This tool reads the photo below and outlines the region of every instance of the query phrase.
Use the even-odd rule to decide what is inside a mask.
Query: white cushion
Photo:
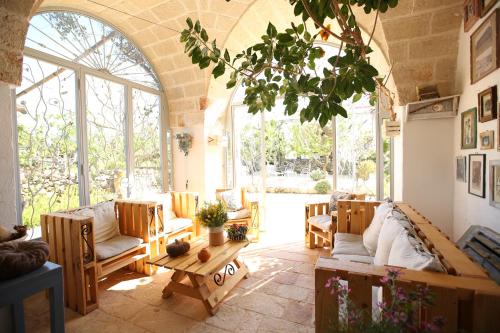
[[[155,200],[157,203],[162,205],[163,215],[163,219],[166,220],[173,219],[177,218],[172,206],[172,194],[170,193],[161,193]]]
[[[309,223],[313,224],[318,227],[323,229],[324,230],[329,230],[331,226],[332,218],[330,215],[315,215],[317,216],[313,216],[309,217]]]
[[[247,208],[243,208],[243,209],[236,211],[228,211],[227,214],[228,220],[233,220],[246,218],[250,216],[250,212]]]
[[[346,233],[336,233],[334,236],[334,245],[332,253],[334,257],[337,255],[349,255],[366,256],[370,256],[363,244],[362,237],[361,235],[358,235]]]
[[[140,245],[143,241],[142,239],[134,237],[128,236],[120,235],[99,243],[96,243],[95,248],[96,256],[97,260],[103,260],[117,255]]]
[[[164,221],[165,232],[168,233],[174,232],[191,226],[193,225],[193,221],[191,219],[187,218],[175,218]]]
[[[363,243],[366,249],[367,249],[371,256],[374,256],[377,248],[377,244],[381,228],[384,220],[394,207],[393,203],[386,201],[378,206],[375,211],[374,216],[370,224],[365,230],[363,234]]]
[[[414,236],[406,230],[402,230],[394,239],[387,263],[390,265],[412,269],[417,270],[423,270],[443,272],[444,269],[438,258],[433,254]]]
[[[374,258],[374,265],[384,265],[388,264],[389,255],[392,245],[392,243],[397,235],[406,228],[411,230],[411,225],[409,221],[403,215],[399,213],[395,210],[392,210],[386,217],[382,225],[379,236],[377,244],[376,252]]]
[[[95,243],[100,243],[110,239],[114,237],[120,236],[119,224],[115,214],[115,204],[113,201],[104,202],[104,203],[97,204],[92,207],[88,207],[75,211],[74,214],[84,216],[94,217],[93,231],[94,235]]]
[[[356,262],[366,263],[369,264],[373,264],[373,257],[366,255],[367,256],[359,255],[339,254],[334,254],[332,257],[336,259],[347,261]]]
[[[241,190],[239,189],[232,189],[234,190],[230,190],[222,192],[220,194],[222,201],[226,204],[228,211],[237,211],[243,209],[242,202],[241,194]]]

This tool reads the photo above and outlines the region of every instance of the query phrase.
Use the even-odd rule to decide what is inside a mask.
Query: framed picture
[[[498,68],[500,64],[499,57],[499,47],[500,43],[499,38],[499,17],[500,9],[496,9],[480,26],[471,36],[470,40],[471,58],[471,84],[475,83]]]
[[[481,0],[479,1],[480,5],[480,11],[481,17],[485,16],[492,7],[496,4],[498,0]]]
[[[479,119],[480,122],[484,122],[492,120],[497,118],[497,86],[493,86],[485,90],[478,94]]]
[[[489,171],[490,178],[489,182],[490,186],[490,197],[489,202],[492,207],[500,208],[500,160],[495,160],[490,162],[490,173]]]
[[[462,112],[461,117],[461,149],[473,149],[477,147],[477,108],[473,108],[466,111]]]
[[[480,133],[480,148],[481,150],[494,149],[494,131],[492,130],[488,130],[490,131],[485,131]]]
[[[497,150],[500,151],[500,117],[498,117],[497,122]],[[500,109],[500,103],[498,103],[497,108],[499,111]]]
[[[486,158],[486,154],[469,154],[469,175],[468,179],[469,181],[468,185],[470,194],[485,198],[485,174],[486,166],[485,168]]]
[[[456,159],[456,180],[460,182],[466,182],[466,156],[457,156]]]
[[[481,16],[480,8],[480,4],[479,2],[483,0],[465,0],[463,5],[464,17],[464,30],[465,32],[469,31],[474,24],[478,21]]]

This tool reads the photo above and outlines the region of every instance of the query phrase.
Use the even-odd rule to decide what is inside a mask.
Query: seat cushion
[[[377,207],[375,211],[374,216],[371,222],[368,226],[363,233],[363,243],[366,249],[367,249],[371,256],[375,255],[378,240],[381,228],[386,216],[391,212],[394,207],[394,203],[387,201]]]
[[[386,217],[382,225],[377,244],[376,252],[374,258],[374,265],[387,265],[392,244],[397,235],[404,230],[412,230],[411,224],[405,215],[401,213],[396,210],[392,210]]]
[[[228,211],[237,211],[243,209],[241,193],[241,189],[235,189],[226,191],[220,193],[220,196],[223,202],[226,204]]]
[[[369,264],[373,264],[373,257],[369,256],[358,255],[340,254],[334,254],[332,257],[336,259],[347,261],[358,262]]]
[[[236,211],[228,211],[227,214],[228,220],[244,219],[250,216],[250,212],[247,208],[243,208],[243,209]]]
[[[190,227],[193,225],[193,221],[191,219],[187,218],[174,218],[168,220],[164,222],[165,226],[164,225],[166,234],[167,233],[171,233],[185,228]]]
[[[134,237],[122,235],[119,235],[103,242],[96,243],[95,248],[96,256],[97,260],[103,260],[117,255],[140,245],[143,241],[142,239]]]
[[[329,230],[331,227],[332,217],[329,215],[317,215],[315,216],[311,216],[308,221],[311,224],[323,230]]]
[[[394,240],[389,255],[388,264],[390,265],[412,269],[417,270],[422,270],[444,272],[445,270],[438,258],[428,250],[426,246],[415,236],[406,230],[404,230],[398,234]]]
[[[115,214],[115,205],[114,201],[108,201],[106,202],[100,203],[90,207],[87,207],[74,211],[73,214],[92,217],[94,218],[93,230],[95,242],[100,243],[115,237],[120,236],[119,224]]]
[[[358,235],[346,233],[335,233],[334,238],[334,246],[332,252],[333,256],[338,255],[349,255],[366,256],[370,256],[363,244],[362,237],[361,235]]]

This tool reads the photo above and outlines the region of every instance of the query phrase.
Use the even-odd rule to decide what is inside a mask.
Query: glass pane
[[[38,226],[40,222],[40,214],[79,206],[77,145],[76,136],[75,73],[71,70],[24,56],[22,85],[17,89],[17,105],[18,143],[21,190],[23,205],[22,218],[23,224],[32,227]]]
[[[167,145],[167,164],[168,180],[169,184],[168,185],[168,189],[169,191],[173,190],[174,181],[173,178],[173,164],[172,143],[172,134],[170,128],[167,132],[166,143],[167,141],[166,147]]]
[[[57,11],[37,14],[31,19],[26,41],[26,46],[70,61],[77,62],[91,68],[158,89],[160,85],[149,63],[135,45],[113,28],[95,19],[77,13]]]
[[[382,132],[383,152],[383,163],[384,167],[383,174],[383,198],[392,198],[391,187],[391,161],[392,158],[391,153],[391,138],[385,135],[385,132],[382,127],[381,134]]]
[[[161,150],[160,141],[160,97],[137,89],[132,89],[133,113],[133,152],[134,156],[133,173],[132,196],[136,197],[140,197],[150,193],[161,192],[162,188],[161,158],[160,154]]]
[[[90,199],[91,204],[118,198],[123,198],[127,196],[127,178],[125,144],[125,110],[124,87],[119,84],[92,76],[86,75],[86,107],[89,173]]]
[[[348,111],[349,118],[336,117],[337,133],[337,189],[357,193],[364,193],[369,198],[376,198],[376,154],[375,109],[369,105],[367,99],[365,98],[353,105],[344,105]]]

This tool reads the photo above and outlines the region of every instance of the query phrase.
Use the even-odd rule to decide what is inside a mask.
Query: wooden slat
[[[442,316],[446,321],[445,325],[443,328],[442,332],[447,333],[454,333],[459,331],[457,326],[458,320],[458,297],[457,290],[444,287],[429,286],[430,292],[434,295],[433,304],[426,312],[428,322],[431,322],[434,317]]]
[[[351,291],[350,295],[350,299],[356,307],[358,309],[362,311],[362,315],[366,320],[370,320],[372,313],[372,286],[370,282],[370,276],[361,274],[353,273],[348,273],[348,286]]]
[[[73,240],[72,235],[71,228],[79,228],[79,223],[71,223],[71,220],[68,220],[68,226],[64,230],[64,241],[66,264],[63,268],[66,273],[64,283],[67,286],[65,296],[66,303],[70,308],[75,310],[77,309],[76,292],[74,287],[75,285],[75,269],[73,259],[74,258],[73,251],[72,243],[78,243],[77,247],[81,247],[81,236],[77,239]]]
[[[329,291],[325,286],[329,278],[335,276],[335,272],[317,269],[315,272],[315,333],[334,332],[336,327],[338,327],[339,319],[339,310],[338,295],[331,295]]]
[[[83,271],[83,253],[82,248],[80,242],[76,241],[72,243],[72,254],[73,256],[72,260],[74,267],[75,271],[74,278],[74,286],[76,293],[76,308],[78,312],[82,313],[86,313],[86,300],[84,280]],[[76,240],[81,238],[81,232],[80,227],[71,228],[72,239]]]
[[[235,258],[240,250],[248,245],[248,242],[227,242],[231,244],[228,250],[221,254],[210,259],[209,262],[194,271],[194,267],[192,271],[190,266],[187,270],[195,273],[199,275],[205,276],[214,272],[218,269],[223,265],[227,263],[228,256],[231,260]],[[212,248],[209,249],[212,250]]]
[[[119,223],[120,232],[124,234],[126,234],[126,218],[125,213],[126,215],[125,208],[125,203],[121,202],[117,202],[116,205],[118,207]]]
[[[350,203],[349,201],[339,200],[337,204],[338,217],[337,220],[337,232],[342,233],[347,233],[348,231],[348,215],[347,210],[350,209]]]
[[[351,216],[350,225],[350,230],[347,231],[350,233],[359,235],[361,231],[362,220],[360,204],[358,201],[352,201],[351,204],[351,211],[350,218]]]
[[[99,262],[98,261],[97,266],[101,268],[101,272],[99,277],[102,277],[107,275],[129,264],[133,264],[147,257],[149,255],[145,254],[136,254],[132,256],[126,256],[111,263],[110,263],[103,265]],[[135,266],[134,269],[135,271]]]
[[[143,238],[142,237],[143,233],[142,228],[142,224],[140,212],[140,209],[142,205],[133,205],[133,213],[134,225],[134,229],[135,237]]]
[[[486,294],[479,292],[474,295],[473,314],[473,332],[498,332],[499,327],[500,323],[499,313],[500,305],[500,297],[493,295]]]

